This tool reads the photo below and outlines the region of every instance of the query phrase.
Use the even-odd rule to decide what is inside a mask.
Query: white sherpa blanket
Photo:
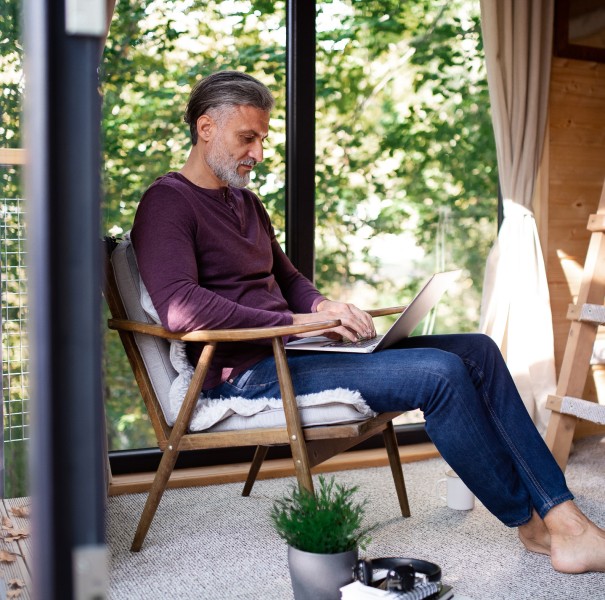
[[[240,397],[221,398],[216,400],[205,398],[202,393],[197,404],[189,429],[193,431],[203,431],[223,423],[227,419],[233,416],[248,417],[283,410],[281,398],[265,398],[252,400]],[[338,405],[348,409],[342,413],[342,422],[365,419],[375,414],[366,403],[358,391],[340,388],[296,397],[297,403],[301,409],[301,419],[304,424],[320,424],[315,420],[306,418],[306,408],[319,407],[334,407]],[[170,407],[169,414],[164,415],[168,424],[173,425],[180,409],[193,374],[194,370],[186,356],[185,343],[179,340],[170,340],[170,360],[178,375],[172,383],[169,395]],[[143,308],[156,323],[161,322],[142,279],[140,280],[141,296],[141,304]],[[333,411],[327,418],[326,422],[335,423]],[[277,417],[278,422],[283,422],[284,418],[283,415]],[[272,422],[277,418],[272,415]]]

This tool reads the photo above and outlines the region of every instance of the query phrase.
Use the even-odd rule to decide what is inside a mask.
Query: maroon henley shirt
[[[292,324],[292,313],[312,313],[324,298],[307,279],[295,269],[278,244],[268,215],[258,197],[245,188],[202,189],[178,173],[172,172],[157,179],[143,195],[135,216],[131,237],[141,275],[164,327],[170,331],[281,326]],[[204,385],[205,390],[237,375],[271,353],[269,340],[256,343],[222,343],[217,346],[217,351]],[[188,357],[195,365],[203,344],[187,344]]]

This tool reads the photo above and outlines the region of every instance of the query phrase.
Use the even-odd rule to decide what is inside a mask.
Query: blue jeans
[[[422,410],[426,421],[426,431],[445,460],[490,511],[505,524],[511,527],[522,525],[530,519],[533,506],[542,518],[554,506],[572,498],[563,474],[529,416],[498,348],[489,337],[481,334],[455,334],[411,337],[396,347],[371,354],[292,352],[287,355],[295,390],[300,395],[341,387],[358,390],[372,409],[378,412]],[[236,395],[250,398],[281,397],[273,357],[261,361],[247,371],[207,392],[213,398]]]

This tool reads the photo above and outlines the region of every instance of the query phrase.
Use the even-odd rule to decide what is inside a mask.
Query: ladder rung
[[[556,412],[570,415],[600,424],[605,424],[605,406],[597,403],[569,396],[560,397],[550,395],[547,400],[546,407]]]
[[[605,306],[594,304],[584,304],[580,306],[570,304],[568,308],[567,318],[571,320],[590,323],[597,325],[605,324]]]
[[[605,232],[605,214],[600,213],[590,215],[588,222],[587,229],[594,232]]]

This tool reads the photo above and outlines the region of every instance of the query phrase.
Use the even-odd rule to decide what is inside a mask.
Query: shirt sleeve
[[[292,324],[292,314],[246,307],[223,297],[199,285],[195,246],[195,219],[191,207],[178,191],[167,185],[156,184],[145,193],[138,207],[131,233],[131,237],[141,276],[164,327],[172,331],[193,331],[199,329],[214,329],[248,327],[267,327]]]
[[[311,282],[296,269],[282,249],[275,237],[272,238],[272,246],[274,265],[274,275],[287,302],[291,310],[296,313],[306,313],[315,312],[318,304],[322,301],[326,299],[315,287]]]

